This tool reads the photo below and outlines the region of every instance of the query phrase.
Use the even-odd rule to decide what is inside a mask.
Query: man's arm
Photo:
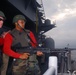
[[[30,38],[33,40],[29,43],[31,43],[32,47],[37,47],[37,45],[38,45],[34,35],[30,30]],[[33,41],[33,42],[32,43],[32,41]]]
[[[3,52],[9,56],[16,58],[19,58],[20,56],[20,54],[14,52],[11,48],[12,43],[13,39],[11,35],[9,33],[5,36],[4,41]]]
[[[31,31],[30,33],[30,38],[32,39],[31,43],[32,47],[36,48],[38,45],[38,44],[33,33]],[[43,52],[39,51],[38,50],[36,55],[38,56],[42,56],[43,54]],[[32,43],[32,41],[33,41],[33,42]]]

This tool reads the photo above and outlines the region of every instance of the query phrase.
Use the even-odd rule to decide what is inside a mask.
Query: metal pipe
[[[55,73],[55,68],[54,67],[50,67],[43,75],[54,75]]]
[[[49,59],[48,70],[42,75],[57,75],[57,61],[58,63],[57,58],[56,56],[50,56]]]
[[[57,75],[57,67],[58,61],[56,56],[50,56],[49,59],[49,63],[48,67],[51,68],[49,67],[54,67],[55,69],[55,75]]]

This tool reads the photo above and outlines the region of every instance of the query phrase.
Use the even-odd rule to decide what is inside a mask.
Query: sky
[[[46,19],[50,19],[52,21],[56,21],[56,27],[46,33],[46,35],[54,39],[55,43],[55,48],[63,48],[68,46],[68,47],[72,48],[76,48],[76,0],[42,0],[43,2],[44,9],[45,13]]]

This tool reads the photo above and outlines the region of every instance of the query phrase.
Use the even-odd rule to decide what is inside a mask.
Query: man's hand
[[[37,56],[42,56],[43,54],[43,52],[39,51],[37,51]]]
[[[20,59],[28,59],[28,58],[30,54],[28,53],[23,53],[20,57]]]

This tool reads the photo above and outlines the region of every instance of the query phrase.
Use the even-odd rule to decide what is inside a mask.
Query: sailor
[[[28,46],[36,47],[37,46],[37,42],[35,38],[33,33],[29,30],[24,29],[26,21],[25,17],[22,15],[16,15],[13,19],[13,23],[15,26],[15,28],[11,31],[13,32],[8,33],[5,37],[4,44],[4,48],[3,49],[5,54],[9,55],[11,57],[16,58],[13,60],[12,69],[12,75],[40,75],[41,71],[40,73],[40,69],[38,65],[38,60],[37,62],[36,56],[41,56],[44,54],[40,51],[36,51],[38,52],[35,54],[30,55],[30,53],[26,53],[20,52],[16,51],[18,52],[15,52],[16,48],[15,50],[13,49],[14,47],[19,49],[20,47],[20,49],[24,47],[30,47]],[[26,60],[23,60],[24,59]]]
[[[2,50],[4,42],[5,35],[9,32],[7,28],[6,27],[5,28],[3,24],[6,18],[4,13],[1,11],[0,12],[0,75],[6,75],[7,66],[8,62],[8,56],[6,55],[2,52],[4,50]]]
[[[3,44],[3,39],[4,41],[2,34],[1,36],[2,32],[2,28],[5,18],[5,16],[3,12],[1,10],[0,12],[0,46],[4,45]]]

